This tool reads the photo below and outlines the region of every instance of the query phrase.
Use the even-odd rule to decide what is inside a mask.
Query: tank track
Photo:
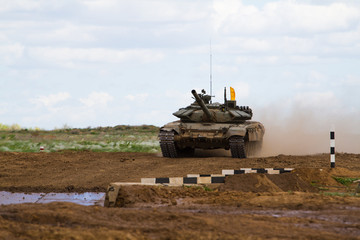
[[[178,150],[175,144],[174,137],[174,132],[172,131],[160,131],[159,134],[160,146],[162,153],[163,157],[176,158],[178,157]]]
[[[245,148],[244,141],[243,137],[238,136],[234,136],[229,139],[229,144],[231,152],[232,157],[235,158],[246,158]]]

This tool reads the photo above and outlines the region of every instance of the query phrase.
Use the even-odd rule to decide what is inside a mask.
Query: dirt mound
[[[115,207],[126,208],[150,208],[167,207],[182,208],[196,205],[198,208],[201,204],[205,209],[208,205],[221,207],[228,206],[239,207],[247,209],[252,208],[272,209],[276,208],[297,209],[305,209],[318,210],[328,208],[332,205],[336,204],[340,204],[348,206],[355,206],[360,209],[360,202],[358,197],[348,197],[334,196],[316,193],[308,192],[291,191],[285,192],[274,187],[275,192],[255,192],[233,191],[222,191],[217,188],[210,188],[202,186],[181,187],[159,186],[122,186],[119,192]],[[271,181],[269,179],[262,182]]]
[[[333,176],[332,171],[329,167],[329,169],[316,169],[300,168],[294,170],[293,173],[294,174],[298,176],[305,181],[314,185],[321,186],[340,186],[340,184],[331,176]]]
[[[249,196],[240,195],[247,193],[256,193],[267,194],[300,192],[307,193],[316,193],[328,187],[333,187],[344,188],[344,186],[336,181],[333,176],[338,175],[347,176],[355,173],[349,170],[340,168],[336,170],[332,169],[315,169],[301,168],[293,170],[291,173],[277,174],[259,174],[255,173],[231,175],[226,177],[224,184],[218,185],[204,186],[165,187],[161,186],[121,186],[119,190],[118,197],[115,206],[120,207],[148,206],[173,205],[177,205],[179,201],[183,202],[190,198],[195,199],[210,199],[218,199],[221,195],[220,201],[224,204],[227,202],[231,203],[234,197],[240,198],[243,203]],[[301,204],[301,200],[297,204]]]
[[[316,192],[320,191],[317,187],[313,186],[313,182],[327,183],[334,184],[335,180],[330,177],[326,177],[319,169],[300,169],[291,173],[277,174],[273,175],[267,174],[242,174],[227,176],[223,185],[213,185],[212,188],[203,186],[175,187],[149,186],[134,185],[130,186],[120,186],[117,200],[115,205],[118,207],[131,207],[139,204],[143,206],[147,204],[164,205],[177,205],[177,201],[180,199],[193,198],[201,198],[205,197],[216,196],[220,194],[220,192],[232,191],[243,192],[262,193],[299,192]]]
[[[184,187],[165,187],[161,185],[157,186],[129,185],[131,186],[121,186],[119,189],[118,197],[115,205],[118,207],[131,207],[135,205],[141,205],[143,206],[149,203],[153,206],[156,205],[177,205],[177,199],[188,198],[194,198],[203,197],[207,196],[207,193],[202,186]]]
[[[227,177],[224,185],[219,188],[223,191],[228,191],[230,190],[246,192],[282,192],[293,191],[312,192],[316,192],[319,190],[312,186],[309,182],[304,179],[298,174],[294,172],[295,173],[288,173],[275,175],[261,174],[242,174],[230,176]]]
[[[276,175],[260,174],[242,174],[230,176],[226,178],[224,186],[220,189],[224,191],[230,190],[246,192],[285,192],[289,191],[312,192],[318,192],[320,187],[344,187],[341,183],[337,182],[333,177],[352,177],[356,178],[359,177],[359,172],[352,171],[344,168],[329,168],[325,169],[305,168],[298,168],[289,173]]]
[[[360,176],[360,172],[358,171],[354,171],[344,168],[336,167],[338,168],[335,168],[327,169],[329,173],[330,174],[334,176],[341,177],[345,177],[359,178]]]
[[[305,168],[298,168],[289,173],[276,175],[260,174],[240,174],[226,177],[225,184],[220,189],[224,191],[231,190],[246,192],[285,192],[289,191],[312,192],[318,192],[320,187],[344,187],[341,183],[337,182],[333,177],[349,177],[358,178],[360,173],[343,168],[329,168],[325,169]]]

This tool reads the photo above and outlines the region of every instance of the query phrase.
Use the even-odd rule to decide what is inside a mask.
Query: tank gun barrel
[[[202,109],[210,121],[213,121],[213,118],[209,110],[206,106],[202,99],[199,96],[196,91],[197,90],[193,90],[191,91],[193,95],[194,96],[196,101]]]

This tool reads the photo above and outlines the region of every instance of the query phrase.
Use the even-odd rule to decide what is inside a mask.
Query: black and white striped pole
[[[333,126],[330,131],[330,164],[331,168],[335,168],[335,129]]]

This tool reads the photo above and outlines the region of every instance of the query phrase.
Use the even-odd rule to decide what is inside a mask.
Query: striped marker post
[[[335,168],[335,131],[333,126],[332,129],[330,131],[330,164],[331,168]]]

